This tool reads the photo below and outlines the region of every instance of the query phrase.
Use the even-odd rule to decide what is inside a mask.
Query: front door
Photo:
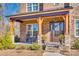
[[[58,35],[63,34],[64,34],[64,22],[55,22],[51,23],[51,27],[50,25],[51,29],[51,39],[52,37],[51,41],[57,41],[58,43],[58,40],[59,42]]]

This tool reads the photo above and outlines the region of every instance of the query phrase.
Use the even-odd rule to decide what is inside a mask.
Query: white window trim
[[[75,19],[74,22],[74,35],[75,37],[79,37],[79,36],[76,35],[76,21],[79,20],[79,19]]]
[[[33,30],[33,24],[27,24],[26,24],[26,33],[27,35],[28,30],[29,32],[30,30],[29,30],[28,29],[28,25],[32,25],[32,28]],[[36,37],[33,35],[33,31],[32,29],[31,32],[32,31],[32,35],[29,37]],[[33,23],[35,24],[39,25],[37,23]]]
[[[38,10],[36,10],[34,11],[33,8],[33,3],[32,6],[32,11],[28,11],[28,7],[26,3],[26,12],[31,12],[36,12],[40,10],[40,3],[38,3]]]

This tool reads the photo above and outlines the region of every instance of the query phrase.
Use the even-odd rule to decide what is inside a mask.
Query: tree
[[[1,20],[1,15],[0,17],[0,22]]]
[[[2,5],[0,3],[0,21],[1,19],[1,15]]]
[[[4,4],[0,4],[0,30],[1,28],[0,32],[0,36],[4,35],[3,34],[3,28],[4,30],[3,23],[4,23],[2,19],[3,11],[3,6],[2,5]]]

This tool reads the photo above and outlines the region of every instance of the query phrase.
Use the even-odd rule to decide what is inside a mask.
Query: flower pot
[[[45,50],[46,46],[47,45],[42,45],[42,49]]]

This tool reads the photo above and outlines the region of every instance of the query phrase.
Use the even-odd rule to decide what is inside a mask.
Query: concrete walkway
[[[48,52],[44,52],[43,55],[44,56],[66,56],[59,53]]]

